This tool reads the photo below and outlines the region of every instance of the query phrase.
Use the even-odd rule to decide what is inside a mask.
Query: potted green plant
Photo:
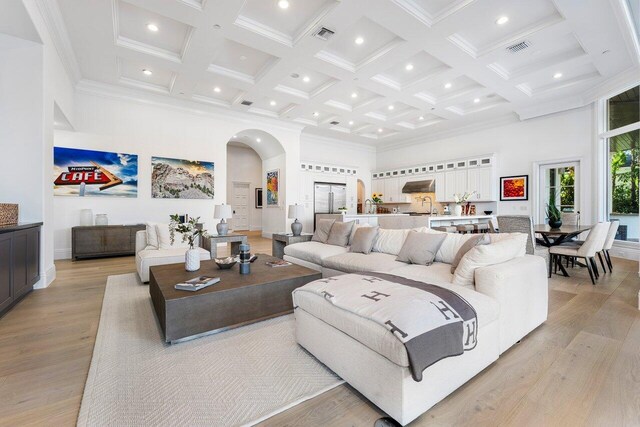
[[[555,203],[550,200],[553,203],[548,203],[546,208],[546,212],[549,226],[553,229],[559,229],[562,225],[561,213],[555,204]]]
[[[341,207],[339,209],[338,207],[338,211],[343,215],[346,215],[348,210],[347,207]]]
[[[198,237],[209,237],[207,230],[198,227],[197,225],[201,217],[194,218],[190,216],[187,222],[181,222],[178,214],[170,215],[169,229],[171,246],[175,241],[175,233],[177,232],[181,234],[183,243],[188,243],[189,247],[185,254],[185,269],[188,271],[197,271],[200,267],[200,254],[197,248],[197,241]]]

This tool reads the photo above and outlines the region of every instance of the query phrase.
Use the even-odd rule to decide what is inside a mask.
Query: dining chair
[[[561,215],[561,219],[563,224],[566,225],[572,225],[577,226],[579,222],[579,218],[580,214],[579,213],[569,212],[562,212]]]
[[[532,255],[536,255],[541,256],[546,259],[548,256],[548,249],[541,246],[535,245],[535,238],[533,230],[533,221],[531,217],[526,215],[502,215],[497,216],[498,228],[501,233],[511,233],[518,232],[527,234],[526,253]]]
[[[595,260],[596,254],[604,247],[609,228],[610,223],[606,222],[602,222],[597,224],[590,230],[588,235],[584,242],[580,245],[560,245],[549,247],[549,268],[548,275],[550,278],[554,264],[562,269],[563,273],[567,274],[562,265],[562,258],[567,257],[584,259],[593,285],[596,285],[596,280],[599,276]]]
[[[611,258],[608,251],[612,248],[619,225],[619,221],[611,221],[606,238],[602,251],[601,251],[604,256],[609,269],[611,273],[613,269]]]

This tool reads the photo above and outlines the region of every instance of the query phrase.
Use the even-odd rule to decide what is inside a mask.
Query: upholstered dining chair
[[[535,244],[535,238],[533,230],[533,221],[531,217],[526,215],[502,215],[497,216],[498,228],[501,233],[509,233],[518,232],[527,234],[526,254],[542,256],[545,260],[548,256],[548,252],[547,248]]]
[[[579,217],[580,215],[579,213],[569,212],[562,212],[561,214],[561,218],[563,225],[578,225],[579,221]]]
[[[619,226],[619,221],[611,221],[603,248],[601,252],[604,256],[606,262],[609,268],[611,273],[613,269],[611,258],[608,251],[612,248]]]
[[[562,257],[579,258],[584,259],[593,285],[596,285],[596,280],[599,276],[595,260],[595,256],[604,246],[609,228],[610,223],[606,222],[602,222],[597,224],[590,230],[588,235],[584,242],[580,245],[560,245],[549,247],[549,278],[551,275],[554,263],[559,264],[561,268]]]

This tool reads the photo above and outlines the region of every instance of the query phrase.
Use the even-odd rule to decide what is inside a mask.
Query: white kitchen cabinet
[[[469,192],[476,191],[476,195],[470,200],[475,201],[495,201],[497,192],[496,189],[496,183],[494,179],[493,168],[491,167],[480,167],[476,168],[472,168],[468,170],[467,185]]]
[[[398,178],[389,178],[384,180],[384,188],[382,200],[386,203],[398,203]]]
[[[457,192],[456,181],[456,170],[450,170],[444,173],[444,188],[445,188],[443,201],[448,202],[453,201],[453,195]]]
[[[371,199],[372,194],[374,193],[378,194],[380,193],[384,193],[384,179],[374,179],[376,180],[372,180],[372,188],[370,194],[366,194],[365,200],[367,199]]]
[[[435,183],[435,197],[437,202],[446,202],[445,181],[445,173],[437,173],[434,175]]]
[[[468,185],[467,178],[467,169],[457,169],[455,172],[455,194],[462,194],[469,191],[467,185]]]

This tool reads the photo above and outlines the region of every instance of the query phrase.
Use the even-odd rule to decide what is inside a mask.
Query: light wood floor
[[[550,280],[550,314],[547,322],[503,355],[492,365],[414,422],[410,426],[491,425],[538,426],[573,425],[640,426],[640,313],[637,309],[637,297],[640,286],[637,262],[614,259],[615,273],[602,276],[596,287],[592,286],[585,270],[570,270],[571,278],[555,276]],[[49,288],[33,292],[4,317],[0,319],[0,426],[44,425],[71,426],[75,423],[94,345],[107,276],[135,271],[134,257],[126,257],[76,262],[66,261],[57,262],[57,279]],[[349,386],[343,385],[267,420],[264,426],[371,426],[384,414]],[[252,232],[250,243],[254,252],[271,253],[271,242]]]

